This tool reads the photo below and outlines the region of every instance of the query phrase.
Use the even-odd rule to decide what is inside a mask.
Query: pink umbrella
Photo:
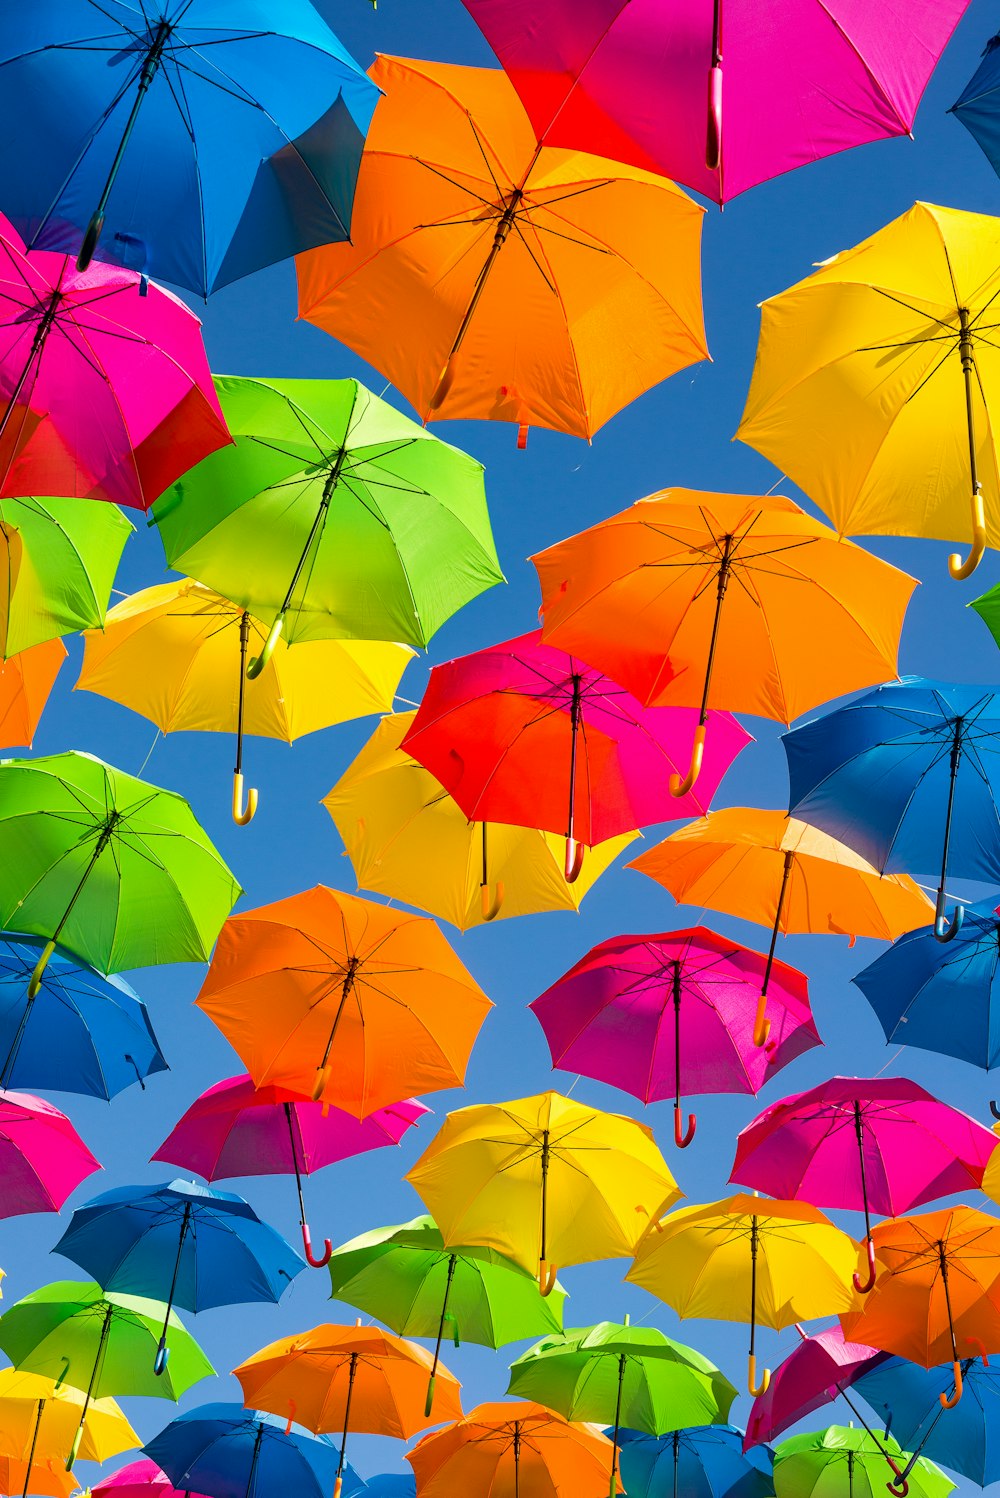
[[[678,798],[670,793],[670,778],[685,775],[700,714],[692,707],[645,708],[619,684],[564,651],[541,643],[539,631],[433,667],[424,698],[400,746],[434,775],[471,821],[534,827],[567,835],[566,877],[571,883],[579,873],[584,848],[635,828],[702,813],[735,755],[753,740],[731,714],[716,711],[697,788]]]
[[[59,1211],[66,1199],[84,1179],[103,1167],[83,1142],[66,1115],[45,1101],[25,1093],[0,1090],[0,1218],[38,1212]]]
[[[812,1337],[800,1332],[801,1342],[773,1372],[767,1389],[755,1398],[747,1423],[743,1444],[744,1451],[755,1445],[771,1442],[778,1434],[839,1396],[843,1397],[861,1425],[868,1430],[864,1417],[845,1391],[861,1375],[886,1360],[889,1355],[866,1345],[846,1341],[840,1326]]]
[[[546,1034],[554,1066],[616,1085],[648,1104],[674,1094],[674,1138],[681,1149],[692,1141],[697,1117],[691,1114],[684,1132],[681,1108],[683,1058],[684,1091],[691,1093],[755,1093],[775,1072],[806,1050],[821,1043],[810,1012],[805,976],[783,963],[773,964],[767,1011],[772,1026],[766,1047],[755,1045],[754,1030],[766,957],[701,927],[686,930],[645,936],[620,935],[596,946],[530,1006]]]
[[[920,96],[969,0],[787,0],[535,0],[463,0],[512,79],[540,140],[624,161],[678,180],[720,203],[762,181],[803,164],[870,141],[910,133]]]
[[[322,1259],[313,1257],[301,1177],[333,1163],[366,1151],[399,1142],[404,1133],[431,1110],[413,1098],[376,1111],[361,1121],[337,1108],[305,1098],[282,1087],[270,1085],[255,1089],[249,1075],[243,1074],[215,1084],[195,1100],[151,1158],[195,1171],[209,1181],[240,1176],[294,1173],[297,1186],[303,1242],[310,1263],[319,1268],[328,1261],[333,1245],[327,1238]]]
[[[163,1471],[152,1460],[144,1459],[129,1463],[90,1489],[91,1498],[203,1498],[203,1496],[187,1490],[175,1489]]]
[[[177,297],[132,272],[96,262],[81,274],[71,258],[50,252],[28,252],[11,224],[0,217],[0,495],[47,494],[93,498],[145,509],[190,467],[231,440],[215,392],[197,318]]]
[[[856,1289],[868,1294],[876,1279],[870,1212],[894,1217],[946,1195],[980,1188],[985,1167],[997,1143],[993,1133],[969,1116],[938,1100],[908,1078],[832,1078],[815,1088],[772,1104],[739,1134],[731,1181],[778,1196],[803,1199],[819,1207],[864,1210],[869,1270],[867,1284],[854,1275]]]

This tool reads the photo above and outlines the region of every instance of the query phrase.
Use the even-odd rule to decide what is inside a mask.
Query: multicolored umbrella
[[[859,1425],[868,1430],[864,1415],[847,1391],[864,1373],[884,1362],[888,1355],[866,1345],[847,1341],[840,1326],[809,1336],[800,1330],[800,1343],[773,1371],[766,1389],[754,1399],[743,1441],[743,1450],[772,1441],[778,1434],[838,1397],[842,1397]]]
[[[34,1468],[46,1465],[57,1451],[65,1451],[75,1434],[84,1400],[82,1391],[39,1375],[11,1368],[0,1371],[0,1449],[5,1455],[25,1462],[24,1493],[39,1491],[34,1486]],[[83,1459],[100,1462],[141,1445],[141,1440],[113,1398],[90,1400],[83,1428],[79,1454]]]
[[[3,1188],[0,1198],[0,1218],[39,1212],[58,1212],[79,1183],[103,1167],[80,1138],[68,1117],[50,1104],[26,1093],[0,1091],[0,1178]]]
[[[129,1464],[103,1479],[91,1488],[91,1498],[205,1498],[205,1495],[187,1491],[183,1494],[172,1486],[165,1473],[153,1462],[146,1458]]]
[[[330,1498],[337,1480],[337,1448],[328,1438],[293,1429],[292,1422],[234,1404],[218,1402],[197,1407],[178,1416],[144,1447],[144,1451],[166,1474],[174,1487],[196,1498],[196,1490],[215,1497],[250,1498],[254,1493],[294,1493],[302,1498]],[[362,1498],[366,1486],[348,1464],[342,1473],[343,1491],[337,1490],[337,1498]]]
[[[30,747],[51,691],[67,653],[61,640],[56,639],[32,646],[0,663],[0,747],[9,748],[23,745]]]
[[[621,1474],[625,1492],[632,1498],[666,1498],[667,1493],[684,1494],[686,1498],[773,1498],[773,1453],[760,1445],[746,1453],[741,1448],[741,1432],[729,1424],[677,1429],[659,1438],[640,1431],[623,1430],[619,1433]]]
[[[1000,1370],[981,1358],[961,1359],[964,1394],[960,1405],[954,1411],[942,1408],[941,1395],[948,1399],[954,1394],[954,1374],[950,1363],[926,1370],[904,1359],[892,1356],[866,1371],[857,1379],[857,1391],[885,1421],[901,1444],[912,1453],[906,1467],[925,1453],[984,1488],[1000,1478],[997,1438],[1000,1433]],[[899,1477],[904,1483],[909,1474],[905,1466]]]
[[[604,1498],[613,1447],[599,1432],[570,1422],[539,1404],[521,1401],[480,1404],[466,1417],[424,1437],[406,1457],[413,1467],[420,1498],[452,1498],[456,1493],[509,1494],[573,1494],[575,1498]]]
[[[877,1443],[866,1431],[840,1427],[831,1427],[824,1431],[790,1437],[775,1448],[773,1476],[776,1498],[840,1498],[841,1493],[851,1498],[881,1498],[887,1485],[892,1493],[898,1490],[885,1479],[886,1463],[897,1473],[907,1460],[906,1454],[890,1436]],[[900,1493],[909,1491],[913,1498],[946,1498],[956,1486],[932,1463],[922,1457],[910,1470]]]

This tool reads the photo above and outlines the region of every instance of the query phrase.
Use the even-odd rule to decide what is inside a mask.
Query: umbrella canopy
[[[154,512],[169,564],[214,588],[270,625],[264,647],[250,668],[259,673],[281,632],[289,643],[337,638],[379,639],[425,646],[445,621],[471,599],[503,580],[490,527],[481,464],[428,433],[352,379],[268,381],[222,376],[216,383],[234,442],[230,448],[183,477]]]
[[[899,1357],[888,1357],[857,1379],[857,1392],[876,1410],[906,1449],[936,1459],[984,1488],[1000,1478],[1000,1372],[980,1358],[962,1359],[964,1396],[957,1410],[942,1409],[940,1397],[950,1398],[954,1392],[954,1374],[950,1363],[927,1370]]]
[[[32,646],[0,663],[0,747],[30,746],[53,685],[67,653],[61,640],[56,639]]]
[[[540,143],[504,72],[378,56],[369,74],[385,94],[375,118],[361,169],[350,245],[333,245],[298,258],[299,315],[324,328],[382,372],[414,406],[421,418],[483,418],[518,423],[522,446],[530,424],[589,438],[614,414],[668,375],[707,357],[700,286],[701,209],[672,183],[649,172]]]
[[[633,828],[704,811],[733,758],[752,740],[730,714],[713,714],[715,728],[698,791],[677,800],[671,793],[671,777],[688,759],[696,726],[695,712],[681,708],[644,708],[621,686],[575,657],[542,642],[537,631],[434,667],[417,714],[401,745],[432,773],[471,820],[504,822],[566,833],[566,879],[579,874],[584,848]]]
[[[675,1430],[660,1438],[639,1431],[624,1430],[619,1434],[621,1475],[625,1491],[631,1498],[665,1498],[674,1493],[683,1493],[686,1498],[770,1498],[774,1491],[772,1477],[773,1455],[767,1448],[757,1447],[745,1454],[741,1448],[741,1432],[730,1425],[718,1425]]]
[[[777,1435],[839,1396],[844,1398],[858,1423],[866,1428],[864,1417],[847,1391],[866,1371],[884,1361],[887,1355],[864,1344],[847,1342],[839,1325],[810,1337],[801,1332],[801,1341],[773,1372],[767,1388],[754,1399],[743,1441],[743,1450],[772,1441]]]
[[[920,202],[860,244],[823,262],[809,277],[762,304],[761,335],[749,394],[737,436],[767,456],[829,515],[838,533],[924,536],[973,542],[969,558],[949,557],[949,570],[956,579],[971,574],[987,546],[1000,543],[1000,468],[993,433],[1000,366],[990,309],[1000,285],[1000,219]]]
[[[205,1495],[188,1492],[181,1494],[179,1490],[173,1488],[165,1473],[153,1461],[142,1459],[129,1464],[103,1479],[91,1488],[91,1498],[205,1498]]]
[[[363,749],[323,801],[341,835],[359,886],[426,910],[464,930],[488,920],[560,909],[577,910],[589,889],[638,834],[628,831],[593,848],[576,882],[568,883],[563,876],[563,841],[550,831],[498,823],[472,822],[430,772],[399,747],[416,714],[409,712],[384,717]]]
[[[40,1375],[11,1368],[0,1371],[0,1448],[9,1455],[20,1458],[29,1468],[42,1463],[47,1454],[68,1449],[77,1428],[84,1395],[80,1390]],[[82,1459],[101,1462],[142,1444],[114,1398],[91,1399],[84,1423],[79,1453]],[[28,1492],[35,1491],[29,1483]]]
[[[382,1474],[366,1477],[365,1482],[366,1498],[416,1498],[415,1478],[412,1472],[407,1474]]]
[[[167,1068],[144,1004],[123,978],[104,976],[69,959],[57,949],[48,962],[36,993],[29,998],[27,990],[43,941],[13,933],[1,933],[0,946],[0,1087],[33,1087],[109,1099],[131,1085]]]
[[[981,148],[995,171],[1000,171],[1000,100],[997,93],[1000,82],[1000,57],[997,50],[1000,43],[995,35],[986,43],[980,65],[951,110]]]
[[[778,1330],[796,1322],[847,1310],[852,1302],[851,1277],[857,1263],[857,1245],[815,1208],[797,1201],[767,1200],[739,1194],[723,1201],[683,1208],[660,1221],[658,1231],[645,1234],[625,1279],[650,1291],[683,1316],[702,1316],[750,1323],[748,1390],[755,1397],[767,1390],[771,1372],[766,1369],[758,1386],[756,1374],[755,1337],[757,1322]]]
[[[493,1498],[510,1498],[527,1493],[543,1498],[572,1493],[575,1498],[604,1498],[614,1448],[601,1433],[567,1422],[551,1410],[530,1402],[480,1404],[467,1417],[424,1437],[406,1457],[413,1467],[420,1498],[452,1498],[458,1492],[489,1494]]]
[[[592,0],[583,8],[569,0],[464,0],[514,84],[541,140],[635,163],[678,180],[720,203],[782,172],[860,144],[910,132],[920,96],[968,0],[916,0],[903,18],[893,5],[878,4],[861,9],[843,0],[794,0],[779,11],[736,0],[714,5],[708,0]]]
[[[52,1498],[68,1498],[79,1491],[77,1480],[65,1467],[61,1459],[52,1457],[39,1457],[32,1463],[0,1453],[0,1484],[7,1493],[26,1492],[48,1495]]]
[[[432,921],[318,886],[312,890],[230,918],[223,927],[207,977],[196,1001],[228,1038],[258,1086],[274,1083],[334,1104],[361,1118],[407,1095],[462,1085],[471,1049],[491,1004]]]
[[[838,1498],[843,1493],[854,1498],[881,1498],[886,1488],[887,1457],[866,1431],[831,1426],[823,1432],[807,1433],[789,1438],[775,1448],[773,1476],[776,1498]],[[909,1472],[907,1480],[912,1498],[945,1498],[956,1487],[934,1464],[921,1458]],[[897,1471],[906,1461],[906,1455],[890,1436],[885,1441],[886,1449],[893,1460],[892,1469]]]
[[[39,1212],[58,1212],[68,1197],[82,1181],[102,1167],[83,1142],[67,1116],[47,1102],[25,1093],[0,1091],[0,1179],[4,1184],[0,1196],[0,1218]]]
[[[539,1276],[543,1293],[552,1292],[558,1265],[629,1256],[648,1225],[682,1195],[655,1143],[651,1130],[629,1118],[595,1109],[552,1092],[498,1104],[473,1105],[448,1114],[441,1129],[406,1176],[439,1226],[445,1246],[475,1244],[493,1248]]]
[[[314,244],[347,237],[358,162],[378,93],[307,0],[260,0],[242,17],[217,0],[164,0],[154,14],[128,0],[81,8],[70,0],[46,0],[37,9],[6,17],[0,37],[0,72],[6,121],[39,118],[39,148],[3,149],[0,164],[7,186],[6,207],[33,243],[77,254],[85,264],[94,253],[177,283],[201,295]]]
[[[673,1095],[675,1140],[683,1148],[693,1137],[696,1119],[690,1114],[686,1133],[681,1114],[681,1089],[691,1093],[756,1093],[773,1074],[802,1052],[821,1043],[812,1020],[805,976],[780,963],[769,1000],[774,1041],[765,1051],[752,1043],[766,958],[703,927],[657,934],[614,937],[596,946],[529,1006],[544,1029],[555,1067],[618,1085],[647,1104]]]

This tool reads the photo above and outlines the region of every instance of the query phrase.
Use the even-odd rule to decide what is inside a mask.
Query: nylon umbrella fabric
[[[44,1465],[46,1453],[68,1449],[78,1423],[84,1396],[82,1391],[41,1376],[11,1368],[0,1371],[0,1448],[6,1456],[23,1461],[26,1466]],[[89,1401],[79,1453],[83,1459],[101,1462],[141,1445],[141,1440],[114,1399],[108,1397]]]
[[[61,640],[53,640],[30,647],[0,663],[0,747],[13,747],[24,745],[30,747],[54,684],[67,653]]]
[[[0,1173],[4,1186],[0,1201],[0,1218],[36,1212],[58,1212],[68,1197],[82,1181],[102,1167],[80,1137],[67,1116],[52,1105],[30,1094],[0,1090]]]
[[[849,1391],[863,1374],[886,1360],[887,1355],[865,1344],[847,1341],[839,1325],[811,1336],[801,1332],[801,1341],[773,1371],[766,1390],[755,1397],[747,1422],[743,1445],[744,1450],[772,1441],[782,1432],[838,1397],[843,1397],[861,1424],[863,1420]]]
[[[778,1498],[836,1498],[848,1491],[856,1498],[881,1498],[885,1489],[887,1472],[901,1468],[906,1461],[906,1455],[892,1438],[887,1438],[885,1445],[897,1468],[891,1468],[879,1447],[867,1432],[843,1427],[830,1427],[826,1431],[802,1434],[784,1440],[774,1451],[774,1490]],[[907,1477],[913,1498],[945,1498],[956,1487],[933,1463],[921,1458]]]
[[[908,1450],[923,1453],[985,1488],[1000,1476],[1000,1456],[997,1449],[1000,1432],[1000,1386],[996,1369],[979,1358],[962,1359],[964,1393],[961,1403],[953,1410],[941,1409],[941,1395],[950,1400],[955,1390],[951,1363],[925,1370],[899,1357],[890,1357],[858,1378],[857,1391],[891,1428],[896,1439]]]
[[[142,1459],[128,1464],[92,1486],[90,1498],[182,1498],[179,1490],[173,1488],[165,1474],[153,1461]],[[187,1492],[183,1498],[205,1498],[205,1495]]]
[[[640,1431],[620,1431],[620,1462],[624,1491],[632,1498],[665,1498],[674,1491],[681,1492],[688,1498],[766,1498],[774,1492],[772,1476],[773,1454],[766,1448],[757,1447],[745,1454],[741,1449],[741,1432],[728,1424],[676,1430],[661,1437],[654,1437]]]

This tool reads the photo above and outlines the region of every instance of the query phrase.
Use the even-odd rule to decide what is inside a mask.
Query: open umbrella
[[[0,1454],[0,1485],[6,1493],[12,1494],[20,1490],[26,1498],[28,1493],[49,1495],[49,1498],[68,1498],[79,1491],[78,1483],[59,1459],[49,1456],[39,1456],[31,1463],[5,1454]]]
[[[30,746],[53,685],[67,653],[61,640],[56,639],[32,646],[0,662],[0,747]]]
[[[205,1496],[188,1491],[183,1494],[172,1486],[165,1473],[153,1462],[147,1459],[141,1459],[121,1468],[91,1487],[91,1498],[205,1498]]]
[[[6,1457],[22,1461],[25,1465],[23,1495],[40,1490],[34,1486],[36,1468],[51,1463],[55,1452],[65,1450],[75,1434],[84,1397],[81,1391],[52,1379],[11,1368],[0,1371],[0,1449]],[[89,1401],[79,1452],[83,1459],[100,1462],[140,1445],[141,1441],[114,1399],[104,1398]]]
[[[761,1445],[745,1453],[741,1448],[741,1432],[728,1424],[677,1429],[659,1438],[640,1431],[624,1430],[619,1433],[621,1475],[628,1498],[677,1498],[680,1493],[686,1498],[773,1498],[773,1453]]]
[[[198,1406],[179,1415],[145,1446],[144,1452],[164,1471],[175,1488],[194,1498],[203,1493],[210,1498],[254,1498],[258,1495],[295,1493],[300,1498],[330,1498],[337,1479],[337,1449],[328,1438],[293,1429],[292,1422],[229,1402]],[[361,1498],[366,1486],[349,1465],[343,1470],[343,1498]]]
[[[369,73],[385,94],[373,122],[360,174],[350,244],[328,246],[298,257],[299,315],[327,330],[387,376],[423,418],[482,418],[517,423],[521,447],[532,424],[588,438],[635,397],[676,371],[707,357],[700,286],[701,208],[663,177],[574,151],[552,150],[539,140],[502,71],[378,56]]]
[[[956,117],[966,128],[980,147],[995,171],[1000,171],[1000,100],[997,95],[1000,82],[1000,61],[998,36],[993,36],[985,45],[979,66],[951,110]]]
[[[347,236],[359,157],[378,94],[308,0],[257,0],[250,12],[236,12],[215,0],[164,0],[154,11],[135,0],[112,0],[81,8],[71,0],[44,0],[28,12],[6,15],[0,35],[0,78],[7,145],[0,156],[8,209],[33,243],[78,254],[84,266],[94,254],[164,277],[202,295],[313,244]],[[30,117],[38,119],[39,139],[14,150],[9,122]]]
[[[788,1438],[775,1449],[773,1476],[776,1498],[882,1498],[886,1487],[895,1492],[896,1488],[885,1482],[886,1461],[897,1471],[907,1462],[907,1455],[890,1436],[878,1442],[865,1431],[831,1426],[823,1432],[812,1432]],[[912,1467],[900,1492],[910,1492],[912,1498],[946,1498],[956,1486],[932,1463],[922,1458]]]
[[[1000,1370],[981,1358],[961,1359],[964,1394],[960,1405],[952,1410],[941,1408],[940,1395],[950,1398],[954,1391],[954,1374],[950,1363],[926,1370],[905,1359],[892,1356],[860,1374],[856,1382],[857,1392],[877,1411],[900,1444],[911,1453],[907,1466],[925,1453],[984,1488],[1000,1478],[998,1442],[1000,1435]],[[899,1479],[905,1482],[909,1474],[904,1466]]]
[[[413,1467],[420,1498],[451,1498],[458,1493],[502,1495],[573,1494],[575,1498],[601,1498],[607,1489],[607,1469],[613,1447],[598,1431],[568,1422],[553,1411],[533,1402],[482,1403],[460,1420],[424,1437],[406,1457]]]
[[[407,1474],[382,1474],[366,1477],[365,1482],[366,1498],[416,1498],[415,1478],[412,1472]]]
[[[866,1345],[847,1341],[839,1325],[809,1337],[800,1329],[800,1342],[773,1371],[766,1389],[755,1397],[748,1419],[743,1444],[744,1450],[769,1442],[790,1426],[839,1397],[843,1398],[856,1421],[871,1434],[863,1413],[847,1391],[869,1369],[884,1361],[888,1355]]]
[[[82,1181],[102,1167],[77,1133],[68,1117],[50,1104],[26,1093],[0,1091],[0,1179],[4,1185],[0,1197],[0,1218],[37,1212],[58,1212],[69,1196]]]

